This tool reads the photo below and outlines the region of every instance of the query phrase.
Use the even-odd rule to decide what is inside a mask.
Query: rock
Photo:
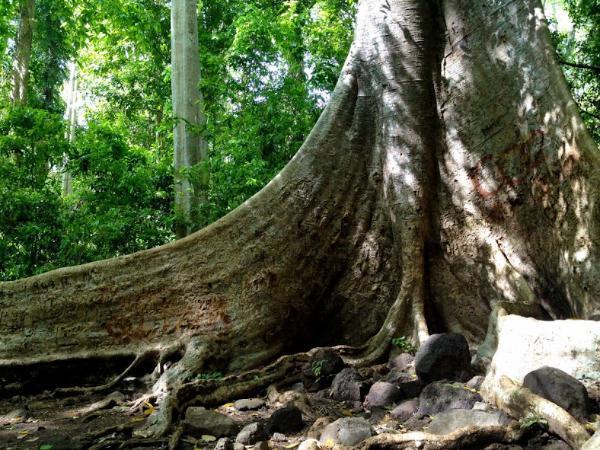
[[[523,386],[527,388],[534,393],[560,406],[580,421],[587,420],[590,414],[590,403],[586,387],[576,379],[560,369],[552,367],[544,366],[529,373],[524,377]]]
[[[414,360],[414,356],[408,353],[400,353],[402,354],[391,355],[387,365],[391,369],[396,369],[401,371],[405,371],[413,364]]]
[[[475,403],[472,408],[474,410],[489,411],[493,408],[487,403],[478,401],[478,402]]]
[[[490,412],[470,409],[451,409],[433,416],[428,428],[428,432],[433,434],[442,435],[451,433],[459,429],[471,426],[481,427],[490,426],[504,426],[509,424],[511,420],[507,415],[499,411]]]
[[[234,445],[234,450],[245,450],[245,445],[240,443],[235,442]]]
[[[540,449],[543,450],[571,450],[571,446],[570,446],[563,441],[561,440],[551,440],[545,445]]]
[[[459,383],[451,383],[443,381],[437,381],[430,384],[423,389],[419,398],[419,409],[418,413],[421,415],[433,415],[449,409],[471,409],[475,403],[482,400],[479,394],[468,389],[463,385]]]
[[[417,413],[410,418],[406,421],[405,421],[403,425],[406,430],[410,431],[414,431],[421,430],[429,424],[431,420],[428,416],[422,416]]]
[[[289,405],[273,412],[268,421],[267,430],[271,433],[277,432],[282,433],[294,433],[300,431],[304,426],[300,409],[293,405]]]
[[[413,415],[417,413],[419,406],[419,401],[416,397],[412,399],[403,401],[390,412],[391,417],[401,422],[404,422],[411,418]]]
[[[452,380],[463,380],[471,371],[471,366],[470,362],[471,358],[467,341],[462,335],[454,333],[445,333],[443,334],[433,334],[423,343],[416,354],[414,363],[417,376],[423,381],[427,383],[434,381],[445,379]]]
[[[298,450],[319,450],[322,448],[321,447],[318,440],[308,438],[310,439],[304,440],[306,441],[301,442],[297,449]]]
[[[218,437],[235,435],[239,429],[238,423],[229,417],[211,410],[208,410],[202,407],[189,407],[186,412],[185,416],[184,425],[187,432],[193,435],[201,434],[212,435]]]
[[[261,408],[265,405],[265,400],[258,398],[252,398],[248,399],[241,399],[234,402],[234,408],[240,411],[257,410]]]
[[[478,391],[480,388],[485,378],[485,377],[481,375],[477,375],[472,378],[466,383],[466,387],[473,389]]]
[[[229,438],[220,438],[216,443],[214,450],[234,450],[234,445],[233,441]]]
[[[583,446],[581,450],[597,450],[600,446],[600,430],[599,430],[594,433],[594,434]]]
[[[310,427],[307,433],[307,438],[319,439],[325,427],[331,423],[331,420],[327,417],[319,417],[315,421]]]
[[[9,425],[13,425],[18,423],[25,422],[29,416],[29,411],[25,407],[23,408],[16,409],[7,413],[0,417],[0,426]]]
[[[330,424],[324,429],[319,441],[323,444],[330,446],[337,444],[348,446],[354,446],[373,435],[373,430],[370,423],[365,419],[357,417],[349,417],[347,418],[341,418]]]
[[[322,349],[315,353],[304,367],[302,371],[302,377],[305,388],[310,392],[315,392],[329,387],[335,375],[342,370],[345,366],[344,362],[338,354],[330,350]]]
[[[513,315],[498,316],[496,325],[497,345],[489,370],[480,390],[484,398],[491,404],[495,404],[494,386],[498,384],[501,377],[505,376],[521,384],[528,373],[544,366],[557,367],[580,381],[587,387],[592,380],[600,380],[600,367],[598,363],[597,349],[600,348],[600,322],[581,320],[562,320],[544,321]]]
[[[362,402],[368,390],[368,386],[355,368],[345,368],[335,376],[332,382],[331,393],[331,397],[337,401]]]
[[[266,428],[263,424],[258,422],[254,422],[247,425],[239,432],[236,438],[236,443],[247,445],[252,445],[258,443],[256,442],[264,441],[269,439],[269,435]]]
[[[253,446],[253,449],[258,450],[269,450],[270,448],[268,441],[260,441]]]
[[[283,434],[278,432],[275,432],[271,437],[272,440],[275,441],[286,441],[287,439],[286,435]]]
[[[364,404],[366,408],[382,407],[396,402],[401,396],[401,392],[398,386],[389,382],[379,381],[372,385],[365,399]]]

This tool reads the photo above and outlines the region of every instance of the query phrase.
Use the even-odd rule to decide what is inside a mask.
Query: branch
[[[570,62],[559,58],[559,62],[561,65],[565,65],[571,67],[589,70],[599,73],[600,73],[600,66],[595,66],[586,64]]]

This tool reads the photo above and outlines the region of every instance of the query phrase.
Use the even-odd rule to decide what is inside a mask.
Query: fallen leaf
[[[213,442],[217,440],[218,439],[214,436],[210,435],[202,435],[201,438],[202,441],[205,442]]]

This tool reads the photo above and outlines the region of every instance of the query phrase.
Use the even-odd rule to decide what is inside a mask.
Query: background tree
[[[13,103],[18,104],[24,104],[27,100],[27,96],[29,76],[29,68],[31,57],[33,36],[35,20],[35,0],[21,0],[18,31],[15,40],[15,48],[13,60],[12,99]]]

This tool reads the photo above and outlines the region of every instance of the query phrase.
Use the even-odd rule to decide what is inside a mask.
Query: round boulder
[[[540,396],[556,404],[567,411],[573,416],[579,420],[587,420],[590,414],[590,402],[586,388],[580,381],[563,371],[554,367],[545,366],[528,373],[524,378],[523,385],[535,394]]]
[[[416,354],[414,363],[417,376],[423,381],[427,383],[434,381],[445,379],[452,380],[459,380],[468,379],[471,369],[471,357],[467,341],[462,335],[454,333],[446,333],[442,334],[433,334],[423,343]]]

